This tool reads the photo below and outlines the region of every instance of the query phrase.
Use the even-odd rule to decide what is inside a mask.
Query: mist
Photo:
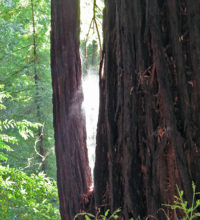
[[[85,112],[86,120],[87,141],[88,152],[90,168],[91,168],[92,175],[93,177],[93,172],[95,160],[96,137],[96,133],[98,117],[99,105],[99,77],[97,72],[91,69],[92,70],[89,70],[87,75],[83,77],[83,79],[82,84],[84,97],[83,108]]]

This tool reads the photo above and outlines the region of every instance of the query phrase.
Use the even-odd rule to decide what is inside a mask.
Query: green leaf
[[[110,211],[110,209],[109,209],[106,211],[104,216],[107,217]]]
[[[7,161],[8,160],[8,156],[2,152],[0,152],[0,161]]]

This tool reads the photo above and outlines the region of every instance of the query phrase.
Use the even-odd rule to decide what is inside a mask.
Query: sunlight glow
[[[87,144],[90,167],[93,175],[93,171],[95,159],[96,136],[97,122],[98,118],[99,102],[99,81],[98,74],[91,70],[90,69],[88,75],[84,77],[83,82],[83,89],[84,97],[83,108],[85,112],[86,118],[87,139]]]
[[[81,24],[81,28],[80,39],[81,41],[86,39],[86,35],[88,34],[89,28],[93,15],[93,0],[81,0],[81,12],[80,16]],[[90,42],[95,39],[96,41],[98,38],[96,31],[91,30],[90,33],[88,40]],[[102,0],[97,0],[96,2],[99,8],[103,9],[104,8],[104,4]],[[102,32],[100,34],[102,37]],[[101,32],[101,28],[100,26],[100,30]]]
[[[99,105],[99,84],[98,67],[88,69],[88,75],[83,77],[83,82],[82,82],[84,98],[83,107],[86,117],[87,142],[89,162],[93,178],[93,172],[95,160],[96,136],[97,123],[98,119]],[[99,43],[99,39],[98,37],[97,30],[92,24],[90,30],[90,25],[93,18],[93,0],[80,0],[80,4],[81,8],[80,7],[81,14],[80,18],[81,22],[81,27],[80,40],[83,42],[87,41],[87,45],[91,44],[93,40]],[[104,0],[96,0],[96,16],[95,16],[98,27],[99,34],[102,41],[102,13],[104,6]],[[84,54],[80,54],[82,55],[82,62],[83,64],[85,59]],[[99,49],[102,48],[98,44]]]

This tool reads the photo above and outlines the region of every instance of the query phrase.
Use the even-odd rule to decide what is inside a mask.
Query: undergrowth
[[[179,189],[178,185],[177,187],[177,195],[174,196],[174,200],[173,204],[163,204],[164,207],[168,207],[172,210],[179,211],[185,216],[183,218],[178,220],[187,220],[200,219],[200,213],[198,209],[200,208],[200,199],[197,198],[197,195],[200,195],[200,192],[196,192],[196,187],[193,181],[192,184],[192,191],[193,189],[192,203],[190,207],[188,203],[188,202],[184,200],[184,191]],[[76,214],[74,218],[74,220],[81,216],[86,218],[84,219],[87,220],[103,220],[122,219],[119,217],[121,210],[120,208],[111,213],[109,209],[103,214],[102,215],[99,208],[96,214],[97,215],[94,215],[90,213],[85,212]],[[149,215],[144,219],[147,220],[154,219],[156,220],[160,220],[156,217],[151,215]],[[164,213],[166,220],[171,220],[169,216],[166,214],[165,210],[161,208],[162,209],[158,209]],[[140,216],[136,219],[132,218],[128,220],[141,220]]]
[[[58,194],[57,189],[56,182],[50,179],[43,173],[27,175],[27,174],[19,170],[7,167],[1,166],[0,164],[0,220],[17,220],[21,219],[26,220],[59,220],[60,216],[58,206]]]

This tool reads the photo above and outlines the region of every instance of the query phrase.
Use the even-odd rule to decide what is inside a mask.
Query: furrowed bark
[[[91,183],[90,168],[89,168],[86,144],[85,118],[81,108],[83,97],[81,85],[81,67],[79,51],[79,33],[80,29],[79,14],[79,0],[52,0],[52,23],[51,46],[51,62],[52,74],[53,96],[53,112],[54,120],[55,142],[57,166],[57,176],[60,205],[60,212],[63,220],[72,220],[75,214],[80,212],[82,208],[82,197],[87,193]]]
[[[163,220],[165,214],[161,210],[163,204],[172,204],[176,193],[176,184],[184,191],[185,198],[191,205],[192,195],[192,180],[198,185],[200,168],[199,151],[199,137],[198,133],[200,124],[199,119],[199,99],[200,95],[198,74],[200,66],[199,55],[199,40],[200,28],[199,3],[194,0],[191,3],[187,1],[157,0],[148,1],[140,0],[131,1],[127,0],[106,0],[105,4],[104,25],[104,46],[105,56],[104,77],[99,79],[104,86],[100,88],[100,96],[104,97],[100,103],[100,107],[97,141],[95,172],[95,196],[97,206],[105,205],[105,209],[110,208],[114,211],[121,206],[122,212],[122,219],[133,217],[153,215]],[[183,217],[183,213],[165,208],[166,212],[171,219]],[[103,186],[99,182],[98,174],[101,170],[107,174],[103,177]],[[102,164],[103,157],[105,158]]]

